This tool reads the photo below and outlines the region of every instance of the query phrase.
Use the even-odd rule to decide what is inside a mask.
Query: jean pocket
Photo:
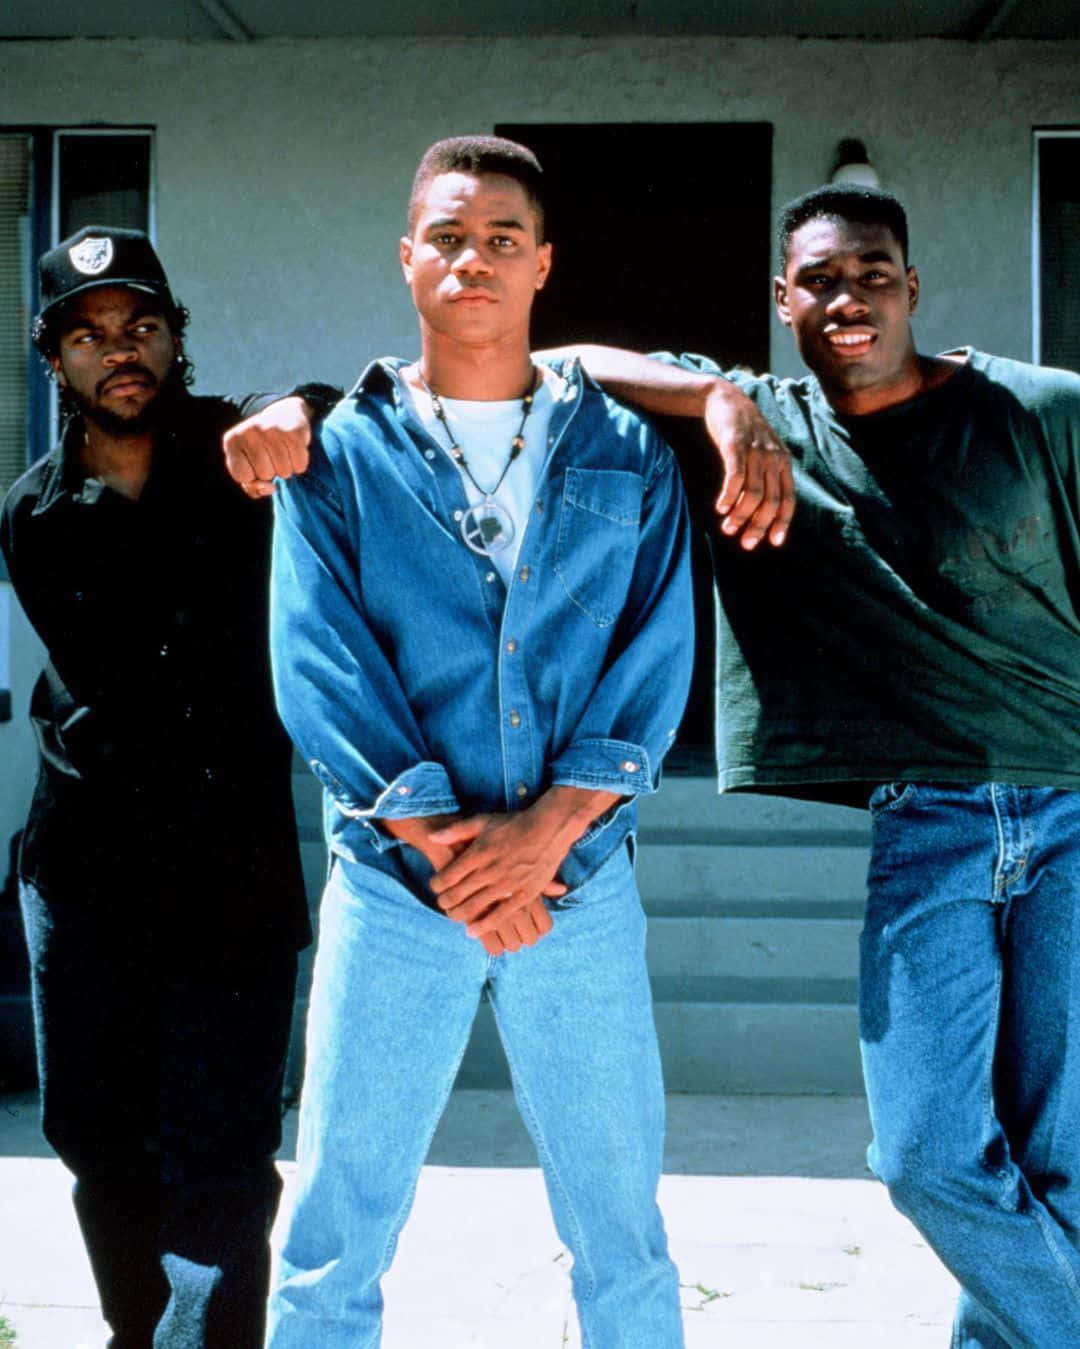
[[[599,470],[571,467],[566,472],[555,558],[555,570],[570,600],[600,628],[612,624],[622,610],[630,584],[636,555],[644,482],[638,474],[619,470]]]
[[[871,794],[868,804],[871,815],[879,815],[898,810],[906,805],[916,790],[916,784],[912,782],[894,781],[878,785]]]

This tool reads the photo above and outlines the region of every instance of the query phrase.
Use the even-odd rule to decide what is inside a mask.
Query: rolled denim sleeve
[[[348,843],[385,848],[396,842],[374,825],[373,820],[456,812],[459,806],[445,767],[431,756],[395,671],[365,617],[358,552],[350,540],[358,525],[346,515],[326,453],[316,444],[308,473],[277,485],[271,597],[271,648],[275,689],[281,718],[298,748],[330,796],[340,819],[333,832]],[[349,839],[353,820],[362,836]]]
[[[658,787],[662,759],[673,742],[687,700],[693,665],[693,607],[689,552],[689,519],[681,481],[673,456],[651,428],[642,425],[642,435],[648,438],[654,471],[643,496],[636,560],[628,594],[615,628],[606,665],[569,742],[551,763],[552,783],[633,795],[653,793]]]

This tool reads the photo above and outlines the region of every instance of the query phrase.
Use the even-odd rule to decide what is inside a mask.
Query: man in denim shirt
[[[381,1332],[381,1288],[430,1140],[455,1078],[480,998],[486,989],[511,1066],[518,1101],[541,1157],[557,1228],[574,1255],[573,1281],[584,1343],[598,1349],[674,1349],[683,1344],[677,1282],[655,1196],[662,1161],[663,1093],[643,947],[644,921],[631,863],[635,795],[653,791],[684,706],[692,659],[687,516],[674,458],[652,430],[584,380],[578,367],[539,374],[527,346],[531,302],[548,275],[539,165],[525,148],[487,136],[438,142],[418,169],[400,258],[421,320],[421,360],[375,362],[327,421],[307,472],[278,491],[271,636],[279,706],[292,736],[322,782],[333,867],[324,898],[308,1033],[308,1064],[300,1127],[298,1191],[271,1310],[272,1349],[375,1345]]]

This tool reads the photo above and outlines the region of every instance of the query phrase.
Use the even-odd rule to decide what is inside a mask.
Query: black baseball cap
[[[163,267],[147,235],[139,230],[93,225],[87,225],[42,256],[39,265],[41,311],[38,320],[43,320],[60,305],[77,295],[92,289],[109,285],[123,285],[146,291],[164,300],[169,308],[176,308]]]

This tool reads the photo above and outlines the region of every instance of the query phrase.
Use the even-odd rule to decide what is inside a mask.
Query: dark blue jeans
[[[47,897],[25,882],[20,893],[30,954],[44,1134],[74,1175],[74,1202],[115,1349],[262,1349],[269,1270],[268,1239],[281,1188],[272,1157],[280,1141],[281,1089],[296,975],[296,953],[280,950],[259,959],[222,958],[209,932],[204,959],[158,927],[153,894]]]
[[[861,967],[861,1033],[864,1068],[874,1133],[869,1160],[901,1211],[907,1213],[963,1287],[951,1340],[956,1349],[1070,1349],[1080,1345],[1080,793],[1000,784],[956,785],[891,784],[878,788],[871,801],[873,838]]]

